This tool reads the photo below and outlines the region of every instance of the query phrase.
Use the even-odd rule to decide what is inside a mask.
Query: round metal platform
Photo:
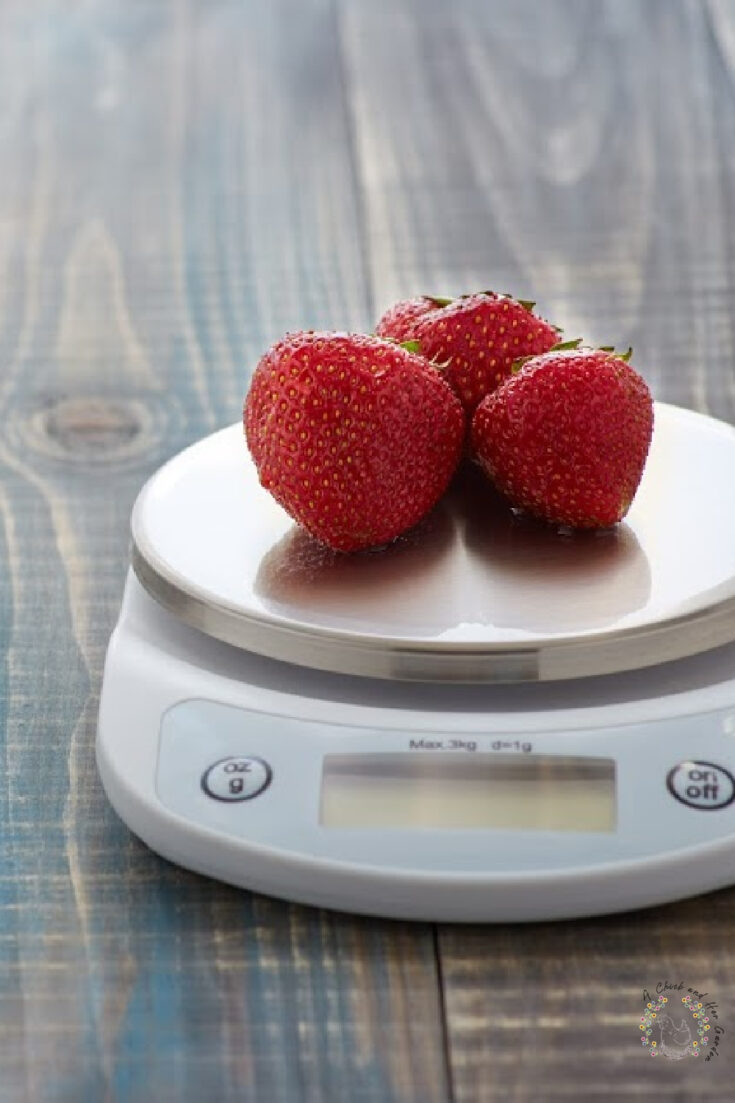
[[[132,516],[133,564],[141,583],[159,603],[189,625],[241,648],[297,664],[338,673],[418,681],[509,682],[578,678],[640,668],[692,655],[735,640],[735,429],[708,417],[660,403],[656,405],[654,437],[643,480],[625,522],[608,531],[563,533],[513,514],[478,470],[468,465],[458,475],[445,499],[419,527],[384,550],[347,555],[329,552],[298,528],[259,484],[239,423],[194,444],[159,470],[141,491]]]

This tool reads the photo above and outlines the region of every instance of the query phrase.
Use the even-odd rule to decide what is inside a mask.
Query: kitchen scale
[[[215,433],[170,460],[144,487],[134,507],[132,565],[106,661],[97,742],[98,767],[107,793],[118,814],[151,848],[180,865],[268,895],[356,912],[435,921],[525,921],[608,913],[678,899],[735,882],[735,430],[711,418],[657,403],[653,444],[641,485],[625,523],[600,533],[560,533],[512,513],[477,470],[468,466],[424,523],[385,550],[349,555],[331,554],[298,529],[259,484],[238,424]]]

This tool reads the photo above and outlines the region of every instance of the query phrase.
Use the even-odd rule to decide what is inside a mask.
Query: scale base
[[[155,851],[181,866],[244,888],[301,903],[384,917],[432,921],[501,922],[550,920],[619,912],[682,898],[735,883],[735,806],[708,811],[688,809],[664,790],[665,773],[682,758],[707,759],[735,772],[735,647],[651,670],[550,686],[418,686],[323,674],[252,655],[211,639],[179,622],[149,597],[130,572],[119,622],[108,647],[96,748],[99,771],[111,804],[132,830]],[[243,823],[242,808],[267,808],[266,799],[233,806],[213,798],[201,788],[202,771],[226,752],[260,753],[278,762],[266,797],[291,815],[291,804],[277,804],[278,786],[290,761],[301,755],[304,778],[317,762],[305,735],[264,737],[265,725],[275,718],[295,730],[316,733],[350,730],[355,749],[392,749],[394,740],[451,734],[491,751],[498,731],[509,744],[536,740],[544,751],[592,755],[610,752],[603,732],[618,731],[621,813],[625,815],[623,781],[635,768],[638,745],[645,769],[658,778],[653,795],[662,808],[632,810],[641,830],[630,830],[629,852],[612,860],[599,860],[613,844],[600,834],[584,860],[584,838],[575,868],[551,869],[559,833],[525,833],[514,869],[500,858],[509,833],[477,831],[460,847],[458,834],[442,831],[394,833],[385,862],[369,861],[369,832],[335,832],[316,824],[284,843],[284,816],[277,817],[260,840],[226,824]],[[173,761],[162,737],[162,722],[182,701],[212,702],[236,719],[199,737],[200,761],[176,759],[162,782],[161,763]],[[653,835],[662,816],[672,818],[658,853],[635,855],[635,835]],[[490,869],[469,869],[478,845],[491,854]],[[404,842],[419,837],[414,864]],[[465,857],[452,865],[452,851]]]

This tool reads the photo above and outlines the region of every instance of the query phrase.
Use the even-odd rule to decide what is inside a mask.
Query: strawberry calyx
[[[549,351],[551,352],[578,349],[582,343],[582,337],[561,342],[556,343]]]
[[[578,338],[559,342],[549,349],[547,354],[562,351],[568,351],[580,349],[582,347],[582,339]],[[605,352],[627,363],[631,360],[633,350],[631,345],[625,352],[616,352],[615,346],[599,346],[589,351],[600,351]],[[528,361],[535,358],[534,355],[530,355],[518,358],[514,361],[510,371],[513,375],[517,374]]]
[[[395,337],[378,335],[378,339],[387,342],[396,347],[400,347],[413,354],[421,355],[421,343],[416,339],[399,340]]]
[[[421,342],[416,339],[409,339],[401,342],[394,342],[400,347],[413,354],[423,356]],[[443,361],[439,361],[435,359],[430,359],[427,362],[438,371],[443,371],[450,365],[451,359]]]
[[[537,301],[517,298],[510,293],[506,292],[499,293],[492,290],[486,289],[476,293],[485,295],[496,298],[511,300],[519,305],[529,313],[533,313]],[[472,295],[465,295],[461,297],[466,298],[472,297]]]
[[[631,360],[633,350],[631,345],[627,350],[623,353],[616,352],[614,346],[599,346],[599,351],[603,351],[608,353],[615,357],[620,359],[627,363]]]
[[[421,346],[420,341],[413,339],[397,342],[400,347],[413,354],[421,355]]]
[[[557,342],[545,355],[556,352],[578,349],[582,343],[582,337],[570,340]],[[528,361],[535,358],[537,354],[531,354],[515,359],[511,367],[511,374],[517,374]]]
[[[512,300],[516,302],[528,312],[531,313],[536,305],[536,300],[529,300],[519,299],[507,292],[501,293],[488,289],[484,289],[476,292],[466,293],[458,296],[459,301],[464,300],[480,295],[485,295],[495,298],[502,298]],[[456,301],[455,298],[431,295],[422,296],[427,299],[440,308],[447,306]]]

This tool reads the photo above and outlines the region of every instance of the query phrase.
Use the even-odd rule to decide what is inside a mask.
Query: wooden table
[[[735,293],[735,5],[729,1],[641,0],[558,2],[253,0],[236,2],[6,0],[0,9],[0,689],[2,704],[0,919],[0,1099],[79,1103],[191,1101],[422,1103],[623,1099],[635,1094],[664,1100],[731,1099],[735,1056],[733,890],[643,912],[567,923],[465,928],[375,921],[306,909],[237,891],[167,865],[137,841],[110,810],[96,775],[93,749],[103,656],[120,600],[127,558],[127,517],[138,486],[158,464],[188,442],[237,419],[250,370],[262,350],[288,328],[367,328],[397,295],[494,287],[538,300],[545,315],[587,340],[628,345],[658,397],[735,420],[733,297]],[[710,993],[726,1029],[716,1060],[652,1061],[638,1042],[643,990],[668,979]]]

